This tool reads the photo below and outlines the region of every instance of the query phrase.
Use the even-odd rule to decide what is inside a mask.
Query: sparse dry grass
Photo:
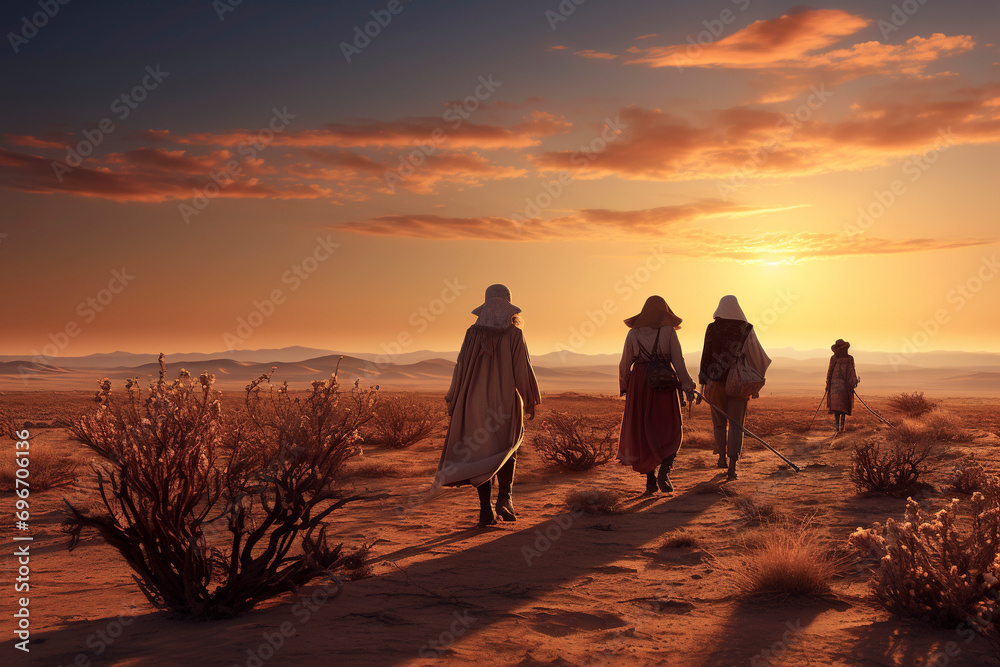
[[[620,501],[622,496],[616,491],[607,489],[576,490],[567,495],[566,503],[572,511],[579,510],[587,514],[598,515],[611,515],[621,513]]]
[[[698,537],[683,529],[678,529],[667,535],[659,547],[662,549],[688,548],[697,548],[701,546],[701,542]]]
[[[751,492],[730,497],[730,501],[746,521],[758,524],[767,524],[779,522],[786,520],[786,514],[774,502],[762,499],[758,494]]]
[[[822,597],[830,594],[830,581],[840,570],[841,563],[835,558],[819,535],[805,526],[772,528],[764,531],[751,543],[744,543],[740,552],[734,555],[717,558],[718,565],[729,572],[737,593],[744,597],[774,596],[779,597]]]
[[[354,465],[347,468],[347,478],[369,479],[389,477],[391,478],[404,477],[413,473],[411,469],[403,469],[388,462],[372,460],[367,460]]]
[[[76,480],[79,463],[71,457],[63,456],[47,450],[38,448],[30,450],[27,481],[32,492],[44,491],[52,488],[70,485]],[[0,491],[11,492],[15,490],[15,472],[17,467],[13,456],[5,456],[0,463]]]
[[[715,451],[715,442],[713,430],[698,429],[685,427],[683,432],[682,447],[688,447],[703,450]]]
[[[939,409],[935,409],[923,417],[928,436],[932,439],[939,442],[968,442],[973,439],[972,432],[964,427],[962,421],[953,413]]]

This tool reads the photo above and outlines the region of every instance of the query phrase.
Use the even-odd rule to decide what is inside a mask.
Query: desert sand
[[[802,468],[797,474],[759,445],[748,441],[740,479],[725,485],[704,442],[709,417],[706,405],[695,408],[673,475],[676,492],[643,498],[641,476],[614,462],[584,473],[564,473],[551,468],[533,446],[533,435],[552,410],[620,415],[619,398],[569,393],[545,396],[519,455],[514,497],[518,521],[475,529],[476,503],[472,488],[455,489],[424,505],[417,501],[436,469],[444,425],[431,437],[402,452],[369,447],[350,466],[382,467],[382,476],[353,479],[353,490],[368,497],[330,516],[330,531],[348,546],[374,541],[372,577],[347,582],[334,600],[322,581],[264,604],[244,616],[225,621],[191,622],[154,609],[144,598],[118,554],[90,532],[73,553],[60,529],[62,498],[85,503],[93,499],[94,481],[84,464],[74,485],[32,495],[32,638],[29,665],[425,665],[436,664],[605,665],[632,664],[701,665],[1000,665],[996,647],[980,637],[966,643],[952,630],[894,617],[876,604],[868,589],[866,568],[846,557],[845,537],[857,527],[901,515],[906,499],[861,497],[847,478],[849,444],[880,425],[858,405],[847,434],[836,441],[824,410],[813,430],[804,431],[819,398],[768,396],[752,403],[748,424]],[[789,523],[808,519],[846,558],[829,596],[822,599],[740,599],[727,572],[717,562],[765,527],[744,518],[732,503],[740,495],[771,503]],[[936,508],[954,495],[948,487],[955,461],[972,452],[996,473],[1000,426],[996,400],[934,397],[974,432],[971,442],[936,445],[922,503]],[[8,409],[34,405],[33,446],[86,462],[93,455],[52,421],[59,415],[86,407],[87,393],[5,394]],[[571,512],[564,499],[571,491],[593,488],[617,490],[623,496],[621,514],[595,516]],[[664,541],[681,530],[694,546],[663,548]],[[9,621],[14,602],[5,593],[0,614]],[[12,579],[12,558],[4,558],[3,580]],[[7,521],[0,531],[8,545],[14,531]],[[945,656],[949,642],[957,642],[958,654]],[[440,394],[423,394],[422,401],[441,401]],[[3,493],[5,515],[13,496]]]

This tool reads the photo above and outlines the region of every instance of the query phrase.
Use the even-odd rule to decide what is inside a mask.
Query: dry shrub
[[[911,417],[918,417],[933,410],[936,406],[936,404],[926,399],[923,392],[915,392],[911,393],[902,393],[891,396],[888,400],[890,407]]]
[[[947,507],[933,514],[924,512],[918,503],[909,498],[903,522],[888,518],[884,527],[878,523],[867,529],[858,528],[847,542],[864,556],[878,559],[871,585],[876,598],[887,610],[902,616],[915,616],[948,628],[973,629],[987,635],[997,636],[1000,625],[1000,479],[994,475],[984,485],[984,492],[976,492],[964,508],[958,499],[953,499]]]
[[[566,503],[572,511],[581,511],[587,514],[598,515],[606,515],[617,514],[621,512],[620,503],[621,497],[618,492],[606,489],[598,489],[594,490],[583,490],[571,492],[566,498]]]
[[[682,529],[674,531],[668,535],[660,546],[661,549],[686,548],[696,548],[701,546],[700,540],[695,536],[685,530]]]
[[[766,524],[784,521],[786,517],[785,513],[773,502],[762,499],[754,493],[731,496],[730,501],[748,523]]]
[[[335,375],[328,381],[315,381],[304,398],[291,398],[286,385],[262,394],[261,386],[270,383],[266,374],[247,386],[243,409],[233,414],[224,413],[210,374],[203,373],[196,381],[184,370],[173,384],[164,380],[165,366],[162,355],[160,377],[144,395],[134,380],[127,381],[125,396],[112,395],[110,380],[102,380],[96,409],[80,418],[72,427],[72,434],[104,459],[95,469],[103,505],[95,515],[69,505],[65,528],[75,548],[84,529],[92,528],[126,560],[146,598],[156,607],[200,619],[232,617],[253,608],[256,604],[324,575],[333,578],[338,595],[341,587],[334,573],[345,561],[342,545],[328,546],[323,520],[352,499],[337,491],[345,462],[357,453],[357,429],[370,418],[376,396],[355,386],[350,392],[341,393]]]
[[[49,450],[32,448],[28,450],[28,476],[25,480],[29,486],[24,488],[28,488],[33,492],[45,491],[52,488],[71,485],[77,478],[78,463],[71,457],[59,455]],[[0,491],[11,492],[15,490],[16,484],[16,467],[15,457],[5,457],[0,466]]]
[[[986,471],[981,464],[978,463],[973,456],[969,456],[955,466],[955,478],[952,484],[952,488],[959,493],[971,494],[982,489],[988,478]]]
[[[562,412],[553,412],[541,425],[541,431],[535,435],[534,444],[548,462],[560,468],[570,471],[586,471],[612,460],[616,454],[617,432],[620,426],[620,419],[613,417],[596,417],[579,414],[573,415]]]
[[[928,455],[928,448],[917,445],[889,444],[876,438],[868,438],[861,444],[854,447],[852,452],[850,478],[855,485],[859,493],[882,494],[898,496],[912,492],[921,486],[920,477],[927,471],[924,462]]]
[[[393,449],[407,448],[430,436],[442,421],[443,417],[441,412],[427,403],[405,397],[397,396],[395,397],[384,397],[379,402],[370,425],[370,431],[365,439],[371,443]]]
[[[886,431],[886,438],[891,442],[898,443],[902,445],[924,445],[930,443],[932,440],[930,432],[927,426],[924,422],[914,419],[903,419]]]
[[[757,537],[752,544],[744,543],[742,553],[717,559],[722,568],[729,570],[738,593],[745,597],[766,596],[790,597],[794,596],[819,597],[830,594],[829,582],[840,569],[840,563],[831,553],[818,534],[804,526],[769,529]]]
[[[934,410],[922,418],[927,430],[927,435],[934,440],[941,442],[968,442],[972,440],[972,432],[964,428],[960,419],[954,414],[941,410]]]

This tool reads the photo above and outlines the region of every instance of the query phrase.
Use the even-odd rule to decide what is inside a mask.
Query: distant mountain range
[[[182,367],[196,375],[204,371],[215,373],[218,387],[228,390],[240,389],[255,378],[274,369],[273,379],[278,382],[286,380],[293,386],[305,387],[310,380],[326,378],[339,366],[341,380],[348,383],[360,378],[364,384],[377,384],[386,389],[413,389],[444,391],[450,382],[457,352],[416,351],[388,357],[374,353],[348,353],[296,346],[278,349],[238,350],[210,354],[200,353],[176,354],[167,356],[168,377],[175,377]],[[858,393],[880,394],[919,390],[929,394],[979,396],[1000,394],[1000,353],[932,352],[914,354],[905,360],[879,352],[853,351],[862,382]],[[151,378],[158,374],[158,355],[114,352],[77,357],[50,358],[40,365],[18,356],[0,356],[0,391],[75,389],[93,389],[100,378],[109,377],[117,384],[130,377]],[[552,352],[531,358],[543,392],[576,391],[617,394],[618,355],[606,354],[591,355],[573,352]],[[774,360],[768,373],[765,393],[822,395],[829,352],[778,349],[769,351]],[[687,368],[696,377],[701,351],[684,355]]]

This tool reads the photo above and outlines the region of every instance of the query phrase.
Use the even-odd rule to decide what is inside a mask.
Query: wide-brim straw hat
[[[841,349],[845,351],[850,348],[850,342],[845,341],[842,339],[838,339],[831,347],[832,351],[836,352]]]
[[[654,295],[648,298],[639,314],[624,320],[625,324],[630,328],[659,328],[665,326],[678,327],[682,321],[669,307],[662,297]]]
[[[511,292],[504,284],[493,284],[486,288],[484,302],[471,312],[478,317],[477,323],[497,327],[504,327],[511,324],[513,316],[522,312],[520,308],[511,303]]]

